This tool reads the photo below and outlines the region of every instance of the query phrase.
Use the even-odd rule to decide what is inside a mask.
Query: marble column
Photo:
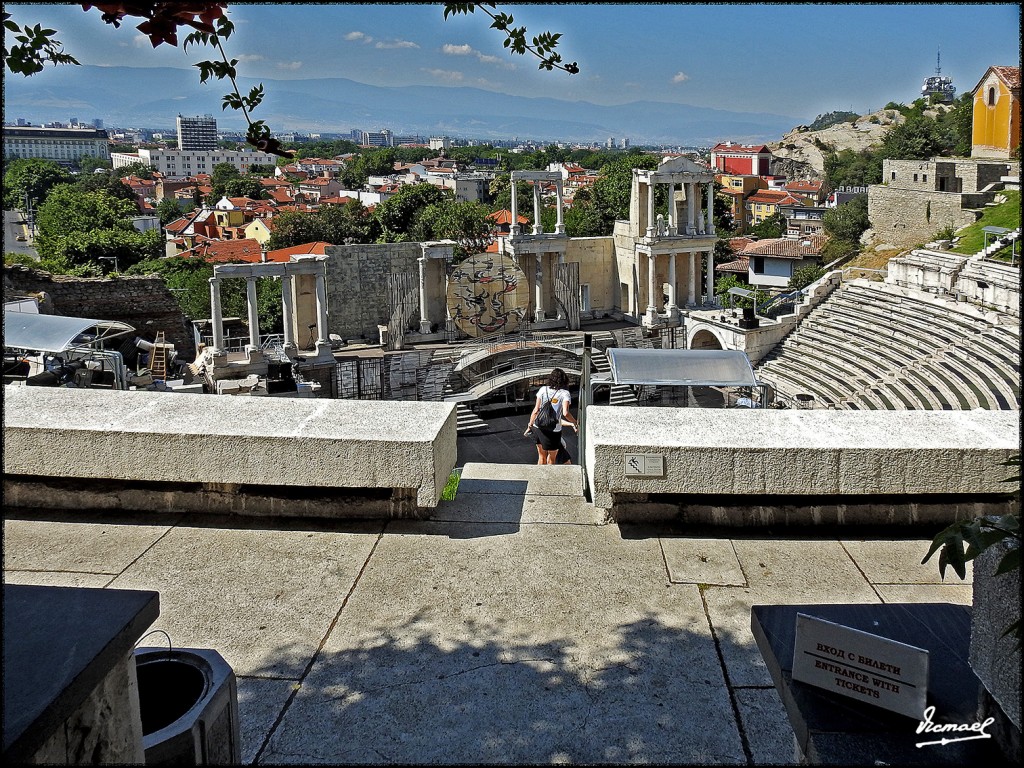
[[[648,255],[648,303],[646,315],[647,322],[652,325],[656,324],[658,319],[657,315],[656,280],[656,256],[653,252]]]
[[[686,233],[691,236],[695,234],[695,184],[688,182],[686,184],[687,228]]]
[[[698,274],[698,268],[696,264],[696,254],[690,251],[689,256],[688,294],[688,304],[696,304],[696,297]]]
[[[695,198],[696,231],[698,235],[705,235],[705,218],[702,209],[701,199],[704,195],[700,183],[694,182],[693,187]]]
[[[712,236],[716,234],[713,217],[714,207],[714,185],[712,181],[706,184],[707,210],[707,219],[706,234]]]
[[[282,302],[284,350],[289,351],[295,349],[294,308],[292,290],[293,277],[286,273],[281,279]]]
[[[646,236],[651,239],[654,235],[655,231],[654,227],[655,223],[654,203],[655,193],[655,186],[653,182],[647,183],[647,219]]]
[[[511,213],[510,236],[515,236],[520,235],[521,231],[518,221],[517,196],[517,189],[516,182],[514,179],[510,181],[511,187]]]
[[[543,305],[543,253],[536,253],[535,281],[535,305],[534,322],[540,322],[545,319],[545,315]]]
[[[420,329],[420,333],[428,335],[431,331],[431,322],[428,316],[427,307],[426,280],[427,259],[424,255],[418,259],[419,267],[419,279]]]
[[[565,230],[563,206],[563,183],[562,179],[558,179],[556,183],[557,209],[557,216],[555,228],[555,234],[565,234]]]
[[[211,297],[211,319],[213,342],[213,348],[212,352],[215,354],[221,354],[225,353],[224,344],[223,317],[220,290],[220,279],[216,277],[209,278]]]
[[[714,251],[710,249],[707,253],[707,268],[706,285],[708,302],[714,299]]]
[[[676,187],[675,183],[668,184],[668,208],[667,215],[668,235],[673,236],[677,235],[677,214],[675,196]]]
[[[326,343],[327,323],[327,309],[326,278],[324,274],[318,273],[315,277],[317,320],[317,346]]]
[[[256,283],[256,277],[246,277],[246,291],[249,331],[249,347],[255,350],[260,350],[260,339],[257,298]]]
[[[677,254],[673,252],[669,254],[668,283],[669,283],[668,304],[667,309],[671,310],[677,308],[677,294],[676,281],[677,277],[676,266]]]
[[[541,189],[539,180],[533,183],[533,196],[534,222],[532,232],[535,236],[543,233],[543,226],[541,220]]]

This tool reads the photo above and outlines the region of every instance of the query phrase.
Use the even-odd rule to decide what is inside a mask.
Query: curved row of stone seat
[[[905,308],[913,304],[920,308],[922,316],[943,321],[946,327],[968,332],[957,337],[936,333],[943,340],[969,350],[985,362],[987,367],[993,368],[997,374],[996,387],[1000,379],[1007,384],[1008,389],[1004,393],[1019,402],[1019,324],[1009,323],[997,324],[973,314],[979,310],[965,305],[963,312],[945,310],[944,306],[937,306],[900,292],[899,298]],[[892,289],[875,291],[868,287],[850,284],[851,293],[864,297],[871,293],[877,301],[880,294],[890,293]],[[927,335],[905,325],[897,328],[898,333],[908,335],[918,340],[927,340]],[[886,314],[861,308],[853,311],[867,313],[877,319],[886,319]],[[838,296],[836,304],[849,306],[848,296]],[[893,306],[894,313],[908,316],[897,306]],[[986,382],[992,387],[993,381],[986,375]],[[910,316],[917,314],[916,309],[910,309]]]
[[[837,403],[838,407],[896,408],[940,410],[984,408],[989,409],[1019,409],[1019,357],[1015,345],[1020,339],[1019,324],[994,322],[978,315],[978,309],[966,306],[962,313],[917,297],[905,289],[857,283],[847,283],[805,318],[799,327],[758,365],[759,375],[786,396],[807,392]]]

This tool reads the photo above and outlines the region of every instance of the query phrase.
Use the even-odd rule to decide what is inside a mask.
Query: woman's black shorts
[[[561,445],[561,432],[549,432],[541,429],[534,424],[531,430],[535,440],[545,451],[556,451]]]

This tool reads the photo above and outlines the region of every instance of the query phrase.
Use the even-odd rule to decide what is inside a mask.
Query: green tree
[[[53,188],[44,203],[39,208],[37,217],[38,231],[35,248],[43,259],[66,260],[72,265],[92,264],[106,271],[115,268],[124,269],[141,260],[159,255],[163,246],[159,231],[140,233],[132,226],[131,218],[138,213],[134,202],[114,197],[105,191],[83,191],[70,184],[62,184]]]
[[[826,211],[823,217],[823,225],[827,234],[836,239],[852,243],[856,243],[865,230],[871,226],[868,218],[867,195],[859,195],[848,202]]]
[[[657,168],[660,160],[652,155],[638,154],[627,154],[606,165],[600,170],[598,178],[591,189],[591,204],[602,223],[602,230],[600,234],[606,235],[611,234],[616,220],[628,218],[632,183],[632,173],[634,168],[652,170]],[[656,205],[665,206],[664,200],[656,200]],[[658,189],[663,194],[663,189]]]
[[[137,207],[137,201],[134,191],[125,183],[115,170],[106,170],[87,174],[83,174],[78,177],[74,184],[77,189],[83,192],[105,192],[112,197],[128,201]]]
[[[448,239],[455,240],[465,254],[482,253],[493,239],[493,223],[488,217],[490,210],[481,203],[460,201],[447,197],[424,208],[418,217],[411,233],[414,240],[421,241]]]
[[[103,170],[111,170],[111,161],[100,158],[87,155],[83,155],[78,159],[77,164],[78,168],[82,174],[88,174],[93,172],[98,169]]]
[[[154,168],[147,163],[139,161],[130,163],[113,170],[113,173],[119,178],[125,178],[129,176],[136,176],[140,178],[149,180],[153,178]]]
[[[744,280],[736,274],[727,274],[715,280],[715,296],[719,303],[725,307],[733,306],[754,308],[755,301],[759,306],[768,299],[768,294],[758,289],[754,289]],[[730,288],[738,288],[754,291],[754,297],[747,297],[728,294]]]
[[[416,221],[423,209],[444,199],[448,193],[444,190],[431,184],[422,183],[402,186],[393,196],[376,206],[374,216],[380,228],[379,242],[402,242],[411,240]]]
[[[320,217],[315,214],[296,211],[289,211],[274,216],[274,228],[268,242],[268,248],[277,249],[291,247],[302,244],[324,240]]]
[[[269,164],[253,164],[248,167],[248,175],[261,178],[274,177],[276,174],[276,166]]]
[[[882,154],[879,150],[865,149],[858,151],[844,149],[837,152],[833,151],[826,154],[824,158],[824,169],[826,186],[832,190],[839,189],[845,186],[866,186],[882,182]]]
[[[509,174],[497,174],[489,185],[489,193],[493,201],[491,205],[492,211],[505,210],[511,211],[511,178]],[[528,183],[518,183],[516,188],[517,206],[517,214],[526,217],[532,224],[533,214],[533,186]]]
[[[24,209],[26,197],[30,201],[34,200],[36,205],[41,204],[46,198],[50,190],[57,185],[71,182],[72,176],[56,162],[36,158],[14,160],[5,171],[3,182],[4,191],[2,200],[6,210]]]
[[[750,230],[750,234],[761,239],[770,239],[783,237],[786,225],[785,219],[780,212],[777,212],[758,223],[753,225]]]
[[[935,120],[925,116],[912,113],[903,123],[893,126],[886,134],[882,141],[882,153],[884,157],[894,159],[927,159],[941,153],[943,149],[943,141]]]
[[[156,207],[156,212],[163,227],[182,216],[184,211],[179,200],[172,197],[167,197],[160,201]]]
[[[241,176],[237,178],[230,179],[223,184],[223,196],[230,197],[246,197],[257,200],[265,198],[267,195],[263,186],[257,178],[249,176]]]
[[[809,265],[799,269],[794,272],[789,281],[788,286],[789,290],[797,290],[802,289],[818,280],[826,274],[823,267],[816,265]]]
[[[342,206],[333,205],[325,206],[316,214],[319,220],[320,230],[320,240],[336,245],[373,242],[377,236],[377,223],[369,209],[356,200],[351,200]]]

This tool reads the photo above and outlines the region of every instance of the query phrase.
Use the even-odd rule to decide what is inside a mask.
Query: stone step
[[[483,429],[487,429],[488,425],[474,412],[467,406],[462,403],[456,403],[457,425],[457,432],[461,433]]]

